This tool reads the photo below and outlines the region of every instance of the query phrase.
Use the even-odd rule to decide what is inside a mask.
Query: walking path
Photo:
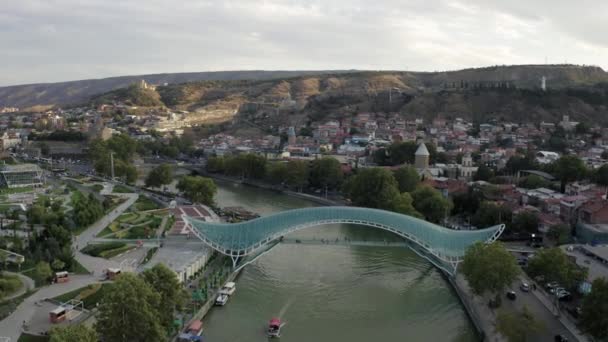
[[[125,211],[136,201],[139,194],[116,194],[117,196],[126,197],[126,201],[96,222],[74,239],[73,245],[76,250],[75,255],[76,260],[93,274],[89,275],[74,275],[70,276],[70,281],[66,283],[60,283],[44,286],[23,301],[12,314],[0,322],[0,337],[8,337],[12,341],[17,341],[22,331],[23,323],[29,321],[38,308],[36,302],[49,298],[55,297],[67,292],[86,286],[90,284],[100,282],[100,277],[105,269],[112,267],[120,267],[118,263],[106,259],[93,257],[82,253],[78,250],[88,244],[96,235]]]

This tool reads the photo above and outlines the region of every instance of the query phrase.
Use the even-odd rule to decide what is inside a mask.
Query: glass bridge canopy
[[[282,236],[291,232],[308,227],[334,223],[349,223],[370,226],[390,231],[404,238],[409,240],[444,262],[456,262],[461,261],[468,247],[477,242],[492,242],[504,231],[504,224],[484,229],[468,231],[450,229],[413,217],[397,213],[376,209],[357,207],[329,206],[297,209],[285,211],[243,222],[230,224],[204,221],[185,216],[185,220],[191,227],[195,235],[213,248],[224,254],[232,256],[240,256],[247,255]]]

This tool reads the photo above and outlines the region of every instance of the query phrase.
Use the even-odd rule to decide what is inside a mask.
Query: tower
[[[295,128],[292,126],[290,126],[288,132],[288,144],[291,145],[295,145],[296,143],[296,139]]]
[[[415,168],[420,169],[427,169],[429,166],[429,162],[430,154],[424,142],[421,142],[421,143],[415,153]]]
[[[542,76],[541,81],[541,89],[544,91],[546,91],[546,77],[544,76]]]

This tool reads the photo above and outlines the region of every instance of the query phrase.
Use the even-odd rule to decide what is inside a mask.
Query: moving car
[[[511,300],[515,300],[516,298],[517,297],[515,292],[511,290],[506,293],[506,297]]]
[[[520,286],[521,291],[525,292],[529,292],[530,288],[529,284],[525,282],[522,282]]]
[[[568,342],[568,339],[564,336],[560,334],[559,335],[555,335],[554,341],[555,340],[557,342]]]

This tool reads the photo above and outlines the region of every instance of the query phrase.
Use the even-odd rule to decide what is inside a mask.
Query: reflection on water
[[[207,340],[215,342],[266,341],[265,328],[269,319],[278,316],[288,324],[282,329],[281,341],[294,342],[346,341],[350,342],[389,341],[477,341],[472,328],[457,298],[439,272],[427,262],[406,249],[397,248],[308,245],[279,245],[255,262],[247,266],[237,280],[237,291],[225,307],[214,308],[205,319],[205,333]],[[220,206],[241,206],[263,215],[293,208],[316,206],[311,202],[250,187],[220,183],[216,200]],[[394,240],[398,238],[385,231],[350,225],[326,225],[295,232],[292,237],[325,239],[348,238],[355,240]]]

